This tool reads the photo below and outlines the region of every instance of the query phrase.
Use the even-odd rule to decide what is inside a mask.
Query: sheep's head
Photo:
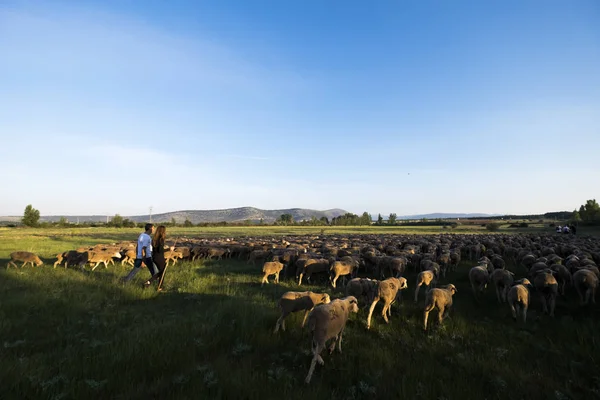
[[[407,289],[407,281],[404,277],[400,277],[399,279],[398,277],[399,283],[399,290]]]
[[[119,251],[115,251],[112,256],[113,257],[117,258],[121,258],[121,255]]]
[[[321,298],[321,303],[326,304],[330,303],[331,301],[329,294],[323,294]]]
[[[518,280],[514,282],[516,286],[518,284],[525,286],[530,287],[532,286],[532,285],[530,281],[526,278],[524,278],[519,280]]]
[[[447,291],[448,290],[453,294],[457,293],[458,292],[456,288],[453,284],[448,284],[446,287]]]
[[[35,261],[36,266],[40,266],[43,265],[43,261],[38,257],[37,258]]]
[[[358,313],[359,309],[358,306],[358,302],[356,298],[357,297],[351,296],[347,296],[349,297],[345,297],[344,300],[347,300],[349,304],[349,311],[351,312]]]

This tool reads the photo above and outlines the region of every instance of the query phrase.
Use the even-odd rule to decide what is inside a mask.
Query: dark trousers
[[[149,257],[144,259],[136,258],[134,262],[134,267],[130,273],[124,278],[124,281],[127,282],[131,280],[139,271],[141,267],[142,261],[146,265],[152,277],[158,273],[158,270],[154,263],[153,264],[152,258]]]

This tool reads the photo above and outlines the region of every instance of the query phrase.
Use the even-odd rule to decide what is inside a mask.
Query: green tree
[[[592,200],[587,200],[585,204],[580,207],[579,212],[580,216],[584,222],[589,222],[596,221],[600,220],[600,206],[595,199],[590,199]]]
[[[324,216],[320,218],[320,220],[323,224],[327,225],[331,224],[330,223],[329,219],[325,216]]]
[[[64,227],[68,226],[69,224],[69,222],[66,217],[63,216],[59,219],[58,224],[59,226]]]
[[[287,214],[281,214],[279,221],[284,225],[292,224],[294,223],[293,216],[290,214],[285,213]]]
[[[174,217],[172,217],[171,220],[170,224],[172,225],[170,226],[176,226],[176,221]]]
[[[360,224],[363,225],[370,225],[372,221],[372,217],[371,216],[368,212],[364,211],[360,219]]]
[[[33,227],[38,226],[40,217],[40,213],[38,209],[33,208],[31,204],[30,204],[26,206],[22,220],[22,223],[27,226]]]
[[[110,224],[111,226],[118,227],[118,228],[123,227],[124,223],[124,219],[118,214],[117,214],[111,219]]]
[[[262,217],[259,222],[259,225],[264,225],[264,220]]]
[[[383,216],[382,218],[381,214],[378,214],[377,225],[383,225]]]
[[[390,225],[394,225],[396,224],[396,220],[397,216],[396,213],[390,213],[388,221],[389,226]]]
[[[574,210],[571,217],[571,221],[574,223],[577,223],[582,221],[581,215],[580,215],[579,211],[575,210]]]
[[[192,227],[193,225],[193,223],[188,219],[190,218],[186,218],[183,225],[185,226],[183,227]]]

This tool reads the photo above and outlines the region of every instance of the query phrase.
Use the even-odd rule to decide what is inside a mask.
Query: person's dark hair
[[[153,238],[152,243],[152,244],[154,248],[164,245],[164,242],[166,234],[166,228],[164,225],[160,225],[157,229]]]
[[[147,223],[145,226],[145,231],[147,231],[151,229],[154,225],[151,223]]]

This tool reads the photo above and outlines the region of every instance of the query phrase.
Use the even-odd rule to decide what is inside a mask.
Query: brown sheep
[[[30,252],[22,251],[19,251],[10,253],[10,260],[7,264],[6,269],[8,269],[11,265],[18,269],[18,265],[14,262],[16,261],[24,262],[22,263],[21,268],[30,263],[31,263],[32,267],[37,266],[43,266],[43,261],[35,254]]]
[[[277,261],[273,261],[264,263],[262,271],[263,271],[264,275],[261,282],[261,287],[265,283],[269,284],[268,279],[269,275],[275,275],[275,283],[279,283],[279,273],[283,270],[284,266],[283,264]]]
[[[543,309],[543,311],[553,317],[558,289],[558,284],[550,269],[546,269],[538,272],[534,279],[534,286],[538,292]]]
[[[577,291],[580,298],[580,304],[584,305],[588,304],[591,298],[592,303],[595,304],[595,296],[596,290],[598,286],[599,281],[596,275],[591,270],[585,269],[580,269],[573,275],[573,279],[574,285]]]
[[[528,308],[530,301],[530,296],[528,288],[532,286],[529,280],[525,278],[514,282],[515,283],[509,290],[507,296],[507,301],[510,307],[514,321],[518,320],[517,319],[517,315],[521,312],[523,319],[523,323],[526,323],[526,317]]]

